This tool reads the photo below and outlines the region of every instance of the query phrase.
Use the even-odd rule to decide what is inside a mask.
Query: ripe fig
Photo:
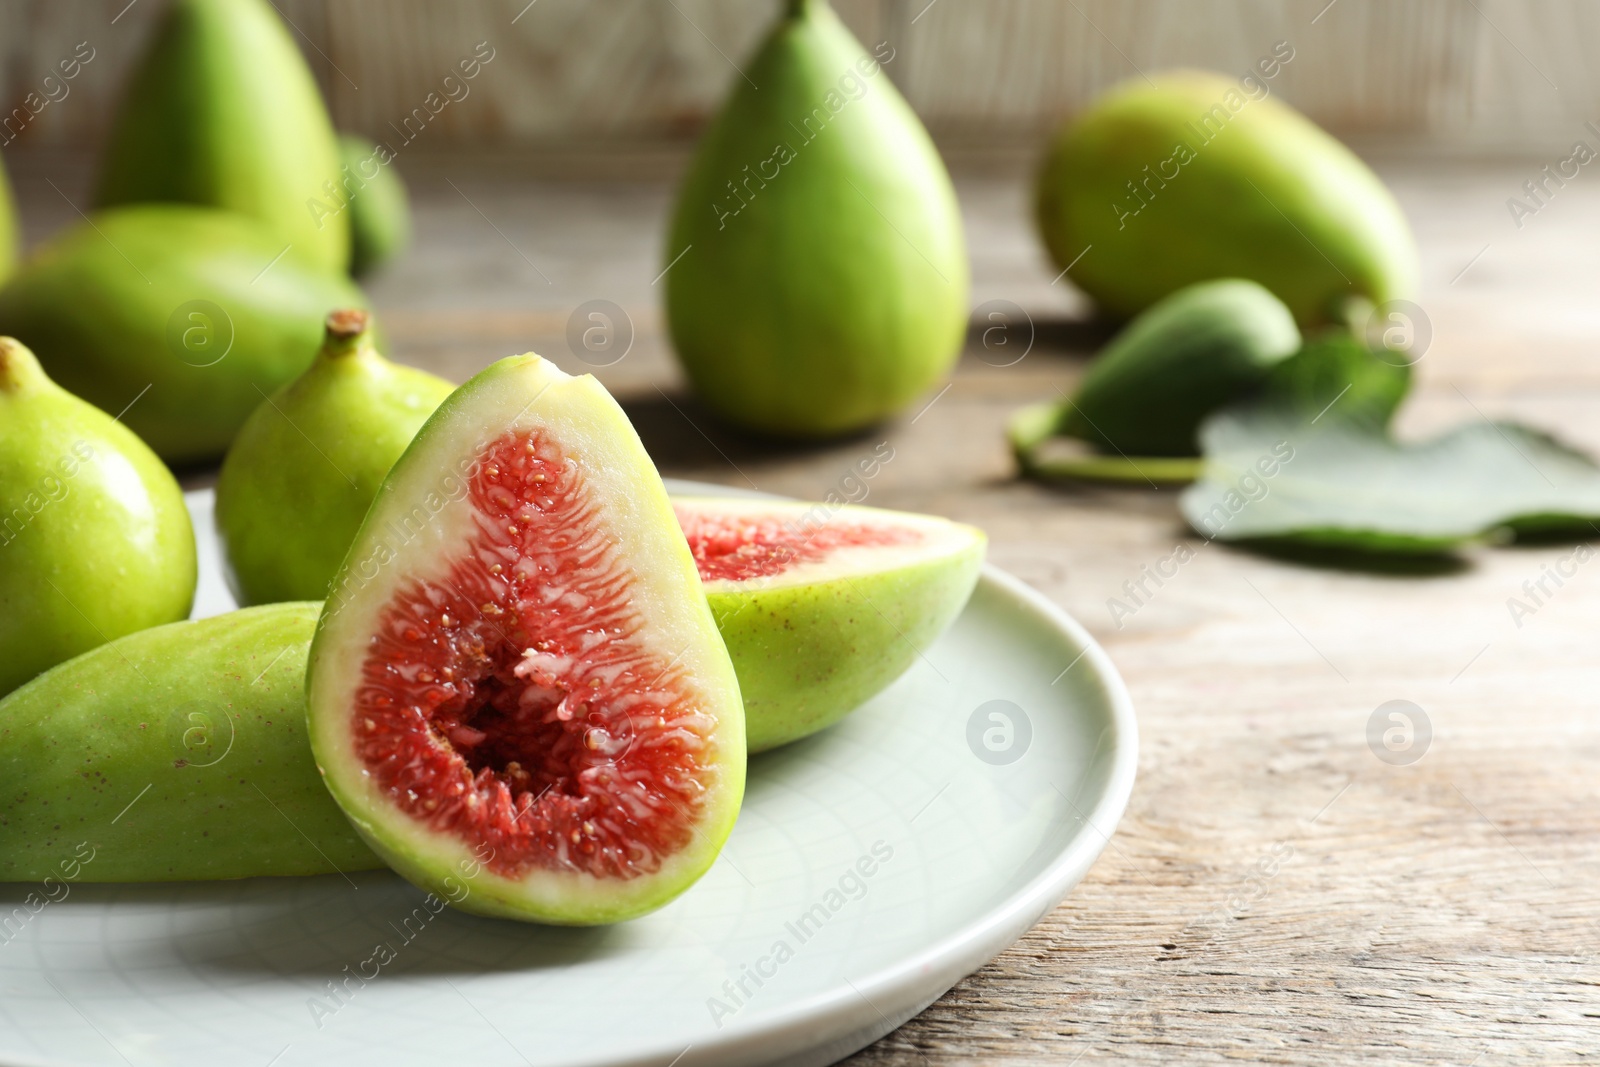
[[[901,409],[949,370],[960,350],[966,325],[968,274],[960,216],[950,178],[923,127],[880,67],[895,56],[886,43],[869,56],[823,0],[791,0],[705,137],[681,188],[665,254],[666,313],[679,360],[704,403],[729,423],[773,435],[813,438],[843,434],[874,423]]]
[[[66,388],[110,413],[124,412],[123,421],[168,462],[191,462],[220,456],[263,397],[304,370],[319,346],[324,316],[337,307],[366,306],[363,295],[343,274],[322,273],[283,253],[283,242],[243,216],[213,209],[174,204],[145,204],[109,210],[56,238],[35,254],[0,294],[0,333],[13,335],[32,348],[50,374]]]
[[[4,283],[14,271],[18,257],[19,239],[18,226],[10,183],[3,166],[0,164],[0,284]]]
[[[411,241],[410,203],[405,184],[393,166],[372,142],[350,134],[343,134],[338,138],[346,190],[345,197],[352,242],[350,274],[360,277],[398,257]]]
[[[1241,279],[1225,279],[1192,285],[1167,296],[1139,315],[1108,344],[1086,372],[1072,401],[1061,408],[1061,431],[1129,457],[1199,456],[1198,430],[1203,420],[1214,411],[1247,396],[1267,381],[1274,367],[1297,352],[1302,339],[1288,308],[1262,285]]]
[[[60,864],[76,857],[82,867],[73,879],[88,882],[195,880],[346,872],[383,866],[351,829],[318,777],[305,737],[304,666],[320,604],[294,603],[242,610],[204,620],[161,626],[122,638],[62,664],[0,701],[0,881],[34,881],[61,874]]]
[[[390,472],[333,584],[313,645],[307,674],[311,744],[330,791],[368,843],[406,878],[469,911],[560,924],[606,924],[654,910],[683,892],[714,862],[738,812],[745,777],[745,745],[739,687],[663,485],[621,408],[591,376],[571,377],[532,354],[500,360],[450,394]]]
[[[365,311],[350,309],[328,315],[325,342],[309,370],[259,405],[244,425],[224,461],[216,488],[216,519],[225,549],[230,585],[241,604],[323,598],[389,469],[410,443],[419,427],[455,387],[426,372],[388,362],[373,346]]]
[[[95,197],[97,208],[147,202],[175,202],[233,210],[258,220],[276,240],[273,255],[287,243],[293,256],[325,271],[345,271],[350,257],[350,226],[337,217],[342,177],[333,127],[312,73],[285,25],[267,0],[174,0],[158,23],[147,49],[135,68],[111,130]]]
[[[1270,96],[1251,98],[1234,79],[1195,70],[1131,80],[1107,92],[1067,126],[1052,147],[1037,182],[1036,205],[1039,229],[1052,256],[1080,288],[1113,315],[1130,317],[1181,287],[1217,278],[1246,278],[1263,284],[1286,303],[1302,326],[1338,320],[1344,298],[1361,294],[1377,304],[1411,295],[1418,269],[1416,249],[1400,207],[1375,174],[1352,152],[1290,106]]]
[[[744,701],[748,750],[754,753],[793,741],[831,725],[899,678],[951,624],[969,599],[983,561],[986,537],[977,529],[938,518],[862,507],[721,498],[675,498],[673,502],[735,669]]]
[[[0,337],[0,696],[52,666],[122,635],[185,618],[190,612],[197,577],[194,535],[180,489],[170,472],[135,434],[101,411],[63,390],[46,376],[30,351],[11,337]]]

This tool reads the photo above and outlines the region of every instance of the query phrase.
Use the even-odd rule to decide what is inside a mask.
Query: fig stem
[[[325,339],[323,350],[325,356],[333,358],[349,355],[357,351],[368,329],[369,317],[366,311],[359,309],[340,309],[330,313],[325,320]]]
[[[10,395],[36,384],[45,377],[36,359],[29,349],[14,338],[0,336],[0,394]]]
[[[786,0],[786,17],[792,19],[805,17],[821,0]]]
[[[1349,293],[1337,298],[1333,303],[1333,318],[1358,337],[1364,337],[1376,307],[1373,301],[1365,294]]]

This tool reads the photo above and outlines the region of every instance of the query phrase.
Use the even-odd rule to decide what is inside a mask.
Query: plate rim
[[[1079,831],[1035,876],[1001,901],[937,941],[842,987],[787,1002],[748,1026],[734,1026],[693,1043],[692,1047],[713,1062],[774,1064],[835,1062],[900,1027],[1010,946],[1062,902],[1108,847],[1130,800],[1137,773],[1139,733],[1131,695],[1109,655],[1082,623],[1036,588],[986,560],[979,579],[1031,613],[1080,651],[1079,660],[1087,661],[1110,719],[1089,762],[1093,767],[1103,750],[1109,767],[1105,785],[1083,817]],[[629,1048],[569,1061],[567,1067],[611,1067],[663,1063],[677,1052],[676,1046],[647,1039]],[[795,498],[714,483],[665,477],[669,493],[790,500]],[[201,485],[184,494],[214,500],[214,487]],[[877,1007],[886,1000],[913,1008],[895,1007],[887,1017]],[[938,975],[938,993],[924,996],[932,975]],[[830,1046],[841,1050],[824,1061],[814,1057]]]
[[[1108,654],[1081,623],[1041,592],[996,565],[985,562],[980,578],[1042,615],[1081,650],[1105,696],[1110,719],[1109,772],[1104,790],[1084,817],[1082,828],[1042,871],[997,905],[933,944],[871,974],[848,990],[821,993],[795,1001],[755,1025],[694,1046],[735,1063],[806,1062],[800,1057],[844,1036],[803,1044],[781,1059],[770,1056],[772,1050],[807,1032],[815,1033],[829,1022],[864,1014],[846,1010],[862,999],[885,1025],[867,1040],[825,1062],[835,1062],[898,1028],[948,992],[954,985],[994,959],[1059,905],[1105,851],[1125,812],[1136,780],[1139,734],[1131,696]],[[874,1002],[874,991],[898,1000],[908,997],[919,1005],[898,1021],[884,1018]],[[927,1001],[914,994],[921,975],[958,970],[952,981]],[[643,1062],[640,1057],[594,1061],[594,1066]],[[741,1052],[756,1054],[756,1058],[739,1057]],[[672,1056],[670,1048],[654,1054]],[[763,1046],[770,1055],[760,1057]],[[976,955],[978,963],[966,965]]]

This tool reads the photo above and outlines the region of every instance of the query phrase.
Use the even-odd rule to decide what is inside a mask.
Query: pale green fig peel
[[[1052,256],[1074,283],[1114,316],[1130,317],[1181,287],[1216,278],[1250,278],[1276,293],[1303,326],[1334,321],[1345,298],[1358,293],[1378,304],[1412,296],[1418,270],[1416,249],[1400,207],[1375,174],[1350,150],[1275,96],[1259,79],[1255,92],[1231,78],[1199,71],[1178,71],[1130,81],[1111,89],[1066,126],[1052,147],[1038,179],[1036,205],[1039,229]]]
[[[706,595],[737,674],[744,705],[748,748],[754,753],[794,741],[832,725],[893,683],[922,656],[962,611],[977,581],[986,546],[985,534],[975,528],[934,517],[870,508],[740,498],[676,497],[673,505],[698,566]]]
[[[383,866],[353,832],[320,780],[306,739],[303,672],[320,604],[296,603],[243,610],[193,623],[176,623],[127,636],[58,666],[0,702],[0,881],[33,881],[60,874],[60,863],[76,857],[83,864],[76,880],[94,882],[203,880],[348,872]],[[93,854],[87,863],[78,851],[84,844]]]
[[[366,306],[365,298],[343,273],[322,272],[283,252],[284,241],[249,218],[226,211],[178,204],[140,204],[106,211],[52,239],[32,257],[0,293],[0,333],[13,335],[34,350],[45,369],[66,389],[121,419],[168,462],[191,462],[220,456],[262,398],[306,369],[321,342],[323,318],[335,308]]]
[[[721,419],[773,436],[816,437],[843,434],[885,418],[906,406],[951,368],[964,338],[969,277],[961,221],[951,181],[926,132],[882,68],[896,56],[887,43],[868,53],[822,0],[789,4],[706,134],[681,188],[664,256],[667,315],[678,355],[698,395]]]
[[[1062,406],[1062,431],[1124,456],[1191,456],[1199,454],[1198,429],[1205,416],[1263,386],[1273,367],[1297,352],[1302,339],[1288,308],[1262,285],[1242,279],[1222,279],[1193,285],[1167,296],[1137,317],[1105,347],[1086,372],[1073,398]]]
[[[140,439],[110,416],[63,390],[46,376],[31,352],[14,338],[0,337],[0,696],[56,664],[122,635],[188,617],[198,574],[194,536],[180,488],[169,471]]]
[[[314,78],[290,32],[268,0],[175,0],[161,17],[147,51],[135,69],[112,127],[96,194],[97,208],[148,202],[175,202],[226,209],[257,219],[292,256],[329,272],[343,272],[350,262],[350,223],[338,217],[342,180],[334,131]]]
[[[10,184],[3,165],[0,165],[0,284],[4,283],[15,269],[18,253],[19,240],[18,225]]]
[[[323,598],[388,471],[411,442],[418,429],[454,386],[426,372],[390,363],[374,347],[365,311],[346,309],[328,315],[324,344],[306,373],[264,400],[249,418],[226,456],[217,485],[216,520],[224,543],[230,584],[242,604]]]
[[[411,241],[411,224],[409,198],[405,184],[393,166],[392,157],[365,139],[348,134],[339,136],[339,147],[349,190],[347,207],[352,244],[350,274],[359,277],[383,266],[401,254]]]

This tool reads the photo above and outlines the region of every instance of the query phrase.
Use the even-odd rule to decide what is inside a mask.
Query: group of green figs
[[[976,584],[986,542],[978,530],[943,519],[854,506],[744,498],[670,497],[621,407],[591,376],[573,377],[533,354],[499,360],[460,388],[385,360],[372,346],[365,312],[348,308],[328,316],[326,340],[307,372],[258,406],[228,452],[217,486],[216,519],[240,611],[185,623],[195,584],[194,533],[174,478],[132,431],[48,380],[20,343],[0,348],[0,461],[59,486],[3,550],[10,694],[0,701],[0,878],[40,879],[80,840],[95,844],[94,880],[174,880],[324,873],[387,866],[464,909],[549,922],[599,924],[636,916],[677,896],[714,862],[742,800],[747,754],[798,740],[827,727],[897,680],[957,617]]]
[[[986,539],[961,523],[828,500],[811,504],[747,497],[670,497],[622,408],[591,376],[572,377],[532,353],[500,360],[460,386],[384,358],[385,339],[352,277],[396,254],[407,243],[408,213],[391,146],[338,138],[304,60],[267,0],[173,0],[133,75],[100,167],[93,215],[18,263],[10,193],[0,186],[0,798],[0,880],[37,880],[86,839],[98,850],[85,879],[158,881],[324,873],[386,866],[469,911],[556,923],[617,922],[671,901],[710,866],[734,825],[750,754],[815,735],[891,685],[957,618],[977,583]],[[691,385],[713,415],[752,432],[793,439],[837,439],[892,417],[948,373],[966,335],[968,268],[955,192],[931,140],[883,71],[896,50],[862,47],[822,0],[787,0],[685,176],[664,252],[668,326]],[[1275,99],[1240,97],[1232,80],[1194,73],[1115,90],[1069,126],[1043,168],[1037,209],[1047,246],[1078,285],[1113,315],[1131,315],[1192,284],[1226,276],[1274,293],[1246,344],[1276,350],[1355,294],[1378,302],[1404,293],[1415,269],[1408,235],[1389,195],[1350,153]],[[196,535],[170,465],[222,459],[214,513],[238,610],[193,623]],[[886,459],[875,449],[852,468],[852,485],[870,482]],[[1142,177],[1187,144],[1180,174]],[[1198,141],[1201,113],[1227,127],[1213,144]]]

